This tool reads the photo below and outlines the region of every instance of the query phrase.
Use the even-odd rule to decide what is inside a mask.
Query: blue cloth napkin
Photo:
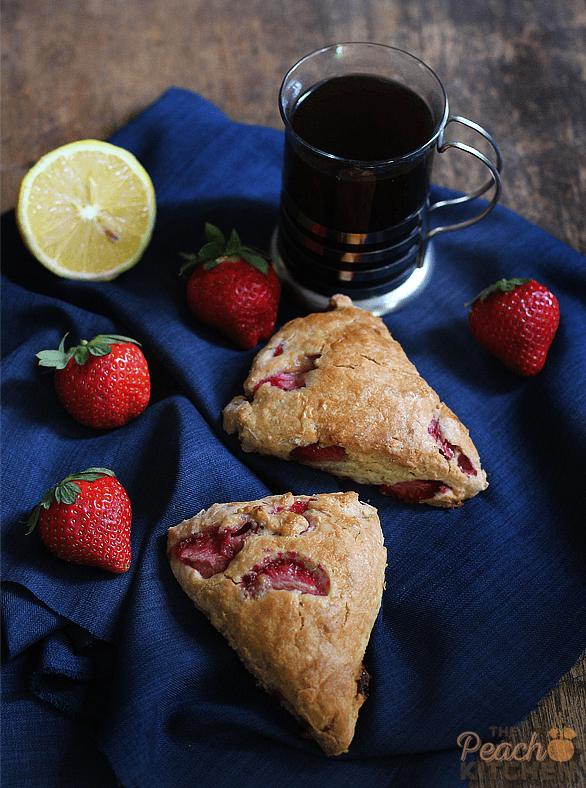
[[[256,351],[243,352],[196,322],[187,307],[179,252],[199,249],[205,220],[238,232],[246,242],[267,248],[277,219],[283,139],[281,131],[235,123],[200,97],[185,90],[171,89],[111,138],[137,156],[153,178],[159,211],[153,240],[140,263],[110,284],[59,280],[25,251],[11,211],[2,217],[2,379],[3,777],[6,785],[154,788],[209,786],[420,788],[464,785],[457,736],[467,730],[489,738],[489,726],[507,727],[522,720],[586,649],[586,550],[581,488],[586,452],[586,259],[502,206],[474,227],[437,237],[432,286],[385,321],[421,373],[470,430],[491,485],[455,512],[405,504],[358,486],[360,496],[378,508],[388,550],[387,587],[365,659],[372,682],[349,753],[329,760],[299,732],[295,721],[254,682],[227,644],[190,602],[170,573],[165,553],[166,529],[217,501],[248,500],[279,492],[314,493],[341,489],[339,480],[319,471],[242,452],[236,439],[222,432],[221,410],[240,389]],[[46,550],[37,535],[26,536],[23,520],[48,488],[69,473],[94,465],[113,467],[133,505],[132,568],[121,576],[62,562]],[[152,400],[143,415],[121,429],[98,432],[77,424],[60,407],[53,388],[53,373],[38,367],[35,352],[56,346],[67,331],[72,341],[110,331],[140,340],[152,371]],[[562,320],[543,371],[533,379],[516,378],[471,338],[464,303],[502,276],[532,276],[553,290],[560,302]],[[278,324],[302,313],[284,297]],[[459,210],[449,207],[444,218],[456,222]],[[434,199],[452,194],[434,187]]]

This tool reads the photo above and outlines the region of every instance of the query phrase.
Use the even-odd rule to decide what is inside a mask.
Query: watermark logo
[[[562,729],[553,726],[548,733],[552,740],[548,745],[547,752],[551,759],[558,762],[564,762],[568,761],[573,757],[575,750],[572,740],[577,737],[577,733],[570,727],[565,727]]]
[[[578,775],[586,775],[586,763],[574,743],[578,735],[574,729],[568,726],[553,726],[547,733],[550,741],[545,741],[534,731],[528,741],[509,741],[509,729],[495,726],[489,728],[493,738],[504,739],[497,743],[490,741],[483,742],[480,736],[472,731],[465,731],[458,736],[457,743],[461,750],[461,779],[478,780],[481,773],[494,772],[498,771],[502,779],[514,781],[530,777],[538,778],[543,782],[562,779],[558,784],[571,784],[565,780]]]

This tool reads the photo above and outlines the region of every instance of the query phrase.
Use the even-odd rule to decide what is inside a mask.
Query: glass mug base
[[[421,265],[414,267],[407,277],[395,285],[391,283],[387,285],[386,292],[370,295],[366,291],[345,289],[342,283],[337,287],[332,288],[332,295],[337,293],[349,296],[357,307],[367,310],[377,316],[382,316],[400,308],[420,294],[429,284],[434,266],[433,243],[428,242]],[[273,234],[271,242],[271,255],[276,273],[280,278],[284,287],[301,306],[310,311],[324,311],[329,307],[330,296],[317,291],[298,281],[285,264],[279,250],[278,239],[279,231],[277,226]]]

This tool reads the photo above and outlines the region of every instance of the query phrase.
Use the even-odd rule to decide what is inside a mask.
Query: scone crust
[[[420,375],[380,318],[352,305],[348,299],[334,297],[331,310],[295,319],[286,324],[257,355],[244,385],[244,396],[235,397],[224,409],[224,429],[230,434],[237,433],[244,451],[271,455],[287,460],[295,448],[314,444],[345,447],[346,461],[308,463],[337,475],[350,478],[359,483],[383,486],[419,479],[443,481],[448,489],[427,502],[439,506],[456,506],[485,488],[487,481],[476,449],[465,427]],[[304,387],[284,390],[264,381],[284,370],[293,371],[308,366],[309,358],[312,368],[303,375]],[[429,430],[434,422],[443,437],[456,450],[450,458]],[[467,474],[458,464],[461,454],[469,460],[473,472]]]
[[[365,698],[361,691],[363,658],[381,602],[386,562],[386,551],[376,509],[359,501],[356,492],[304,496],[280,495],[249,502],[217,504],[168,530],[168,555],[173,573],[192,601],[224,636],[262,687],[277,697],[304,725],[326,754],[333,755],[346,751],[353,737],[359,709]],[[256,599],[243,591],[242,578],[256,565],[275,552],[298,554],[324,570],[329,578],[329,590],[325,596],[295,591],[271,589]],[[174,557],[173,546],[190,535],[219,525],[223,528],[252,521],[260,526],[224,571],[204,580],[198,571]],[[307,511],[302,515],[289,510],[296,501],[307,501]]]

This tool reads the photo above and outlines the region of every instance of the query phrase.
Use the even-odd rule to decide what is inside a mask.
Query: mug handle
[[[498,201],[502,187],[500,175],[502,168],[502,159],[499,149],[491,135],[481,126],[461,116],[450,115],[438,140],[437,147],[438,152],[442,153],[451,148],[463,150],[479,159],[490,170],[491,178],[485,184],[475,191],[453,199],[439,201],[430,205],[428,213],[430,214],[439,208],[450,205],[468,202],[480,196],[494,186],[494,193],[487,207],[477,215],[465,221],[449,225],[439,226],[429,231],[426,236],[426,240],[442,232],[465,228],[476,222],[488,214]],[[495,152],[496,165],[480,152],[474,148],[458,141],[443,143],[443,133],[450,122],[460,123],[472,129],[485,138]]]

